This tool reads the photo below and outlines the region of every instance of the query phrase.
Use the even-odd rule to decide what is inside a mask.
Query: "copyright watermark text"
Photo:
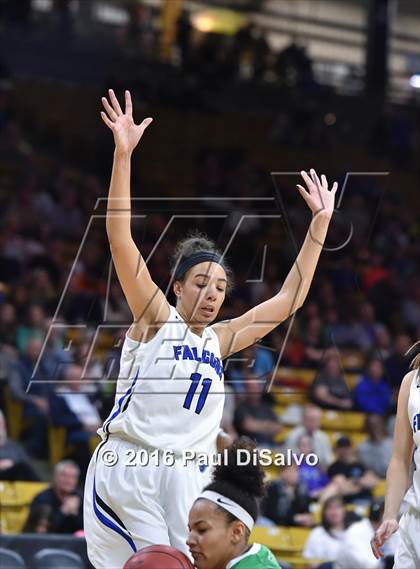
[[[316,454],[312,453],[305,454],[296,453],[289,449],[284,452],[276,452],[271,449],[257,449],[251,452],[246,449],[238,449],[234,458],[229,453],[227,448],[223,453],[209,454],[186,449],[180,454],[170,450],[158,450],[138,449],[133,448],[118,452],[112,449],[107,449],[101,452],[100,458],[105,466],[114,466],[118,463],[126,467],[133,467],[164,466],[170,467],[175,465],[176,461],[181,461],[182,466],[187,466],[193,462],[201,466],[211,467],[230,464],[233,460],[236,466],[258,465],[262,467],[299,465],[304,464],[314,466],[318,464],[319,460]]]

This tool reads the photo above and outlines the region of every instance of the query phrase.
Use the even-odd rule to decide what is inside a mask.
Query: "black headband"
[[[202,262],[208,261],[217,263],[223,266],[222,259],[220,255],[210,251],[199,251],[188,256],[182,259],[178,265],[175,272],[174,279],[177,280],[181,280],[189,269],[194,266]]]

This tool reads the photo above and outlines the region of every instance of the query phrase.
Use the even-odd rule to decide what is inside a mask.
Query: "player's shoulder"
[[[401,383],[400,390],[401,391],[409,393],[412,384],[415,379],[419,380],[419,370],[415,369],[417,370],[412,370],[407,373],[404,377]]]
[[[265,546],[260,544],[254,543],[248,553],[232,565],[228,565],[232,569],[279,569],[279,564],[271,551]]]

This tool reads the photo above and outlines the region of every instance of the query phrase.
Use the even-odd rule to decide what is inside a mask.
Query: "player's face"
[[[194,564],[197,569],[225,569],[227,563],[238,555],[237,551],[241,544],[246,545],[245,535],[243,530],[244,526],[239,522],[235,522],[229,523],[223,512],[216,506],[207,500],[199,500],[194,503],[189,515],[189,535],[187,540],[187,544],[194,559]]]
[[[177,283],[177,294],[188,320],[194,322],[205,324],[211,323],[216,317],[225,298],[227,282],[225,271],[222,266],[214,262],[203,262],[196,265],[189,270],[183,283]]]

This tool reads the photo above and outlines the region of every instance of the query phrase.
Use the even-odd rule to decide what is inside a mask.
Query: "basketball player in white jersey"
[[[130,171],[131,155],[152,119],[146,119],[139,125],[133,123],[131,93],[125,92],[125,113],[113,92],[109,90],[109,99],[101,99],[106,112],[101,113],[103,120],[113,133],[115,149],[107,212],[106,225],[113,260],[119,280],[133,315],[133,323],[128,332],[122,350],[120,371],[114,408],[100,431],[103,440],[92,457],[86,480],[84,515],[89,557],[96,569],[120,569],[135,550],[153,544],[168,544],[189,554],[186,545],[188,512],[202,489],[210,481],[209,468],[203,472],[196,460],[185,465],[183,451],[215,453],[224,403],[223,371],[222,360],[254,343],[284,321],[303,304],[308,292],[333,213],[337,183],[329,190],[325,175],[320,180],[314,171],[301,173],[308,189],[298,186],[298,190],[313,213],[311,224],[300,252],[281,289],[275,296],[235,319],[212,325],[224,300],[230,281],[230,273],[220,252],[207,239],[188,239],[181,243],[173,276],[173,289],[177,298],[176,307],[170,306],[163,293],[154,282],[132,236],[130,226]],[[146,452],[150,457],[150,464],[144,464]]]
[[[378,559],[383,556],[380,548],[399,528],[400,540],[395,556],[394,569],[415,569],[420,568],[420,353],[418,353],[412,363],[412,370],[403,379],[399,393],[394,435],[393,451],[386,478],[386,489],[384,514],[382,523],[375,533],[371,543],[373,552]],[[397,519],[403,497],[410,507],[403,515],[398,523]],[[408,355],[420,352],[420,341],[409,350]],[[414,469],[412,483],[409,488],[410,469],[413,459],[414,450]]]

